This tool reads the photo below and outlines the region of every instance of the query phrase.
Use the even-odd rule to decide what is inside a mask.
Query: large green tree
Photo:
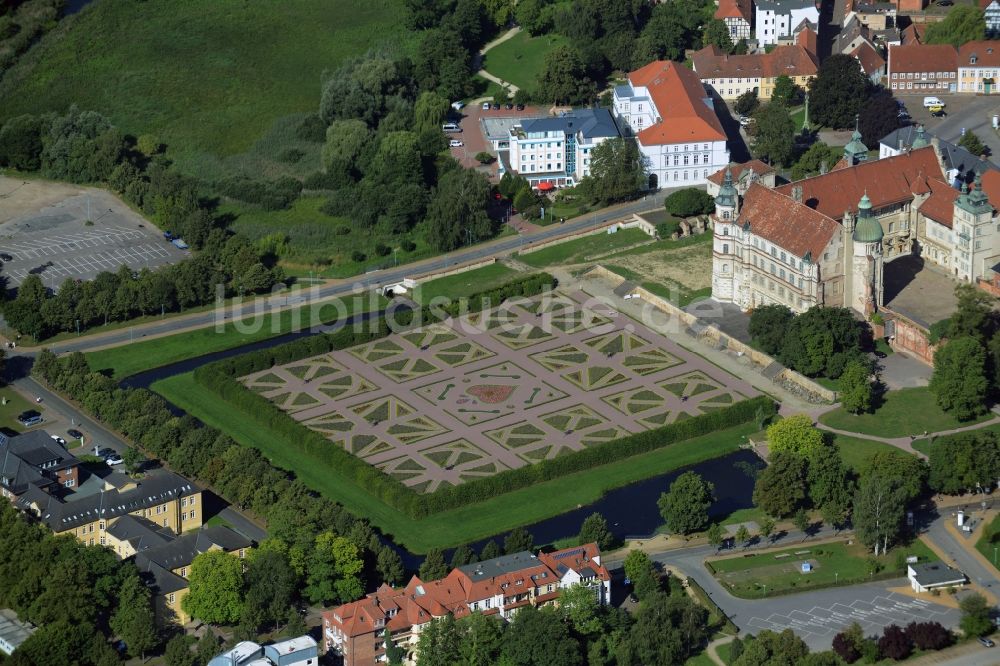
[[[460,646],[463,639],[453,615],[448,614],[440,618],[434,619],[423,627],[420,633],[417,649],[418,655],[417,666],[452,666],[461,660]]]
[[[314,603],[338,601],[344,603],[355,600],[363,595],[364,587],[362,576],[364,565],[359,549],[351,540],[343,536],[338,536],[331,532],[323,532],[317,536],[307,562],[308,570],[304,592],[307,598]]]
[[[705,529],[709,524],[708,511],[715,500],[713,484],[704,480],[695,472],[689,471],[680,475],[670,486],[668,492],[662,493],[658,501],[659,510],[670,531],[674,533],[686,534]]]
[[[791,174],[793,182],[820,173],[824,168],[828,171],[834,167],[843,155],[843,148],[830,146],[818,140],[810,146],[806,151],[802,153],[792,166]]]
[[[851,413],[858,414],[871,411],[873,406],[874,386],[871,377],[871,370],[867,365],[859,360],[853,360],[847,364],[839,380],[838,388],[842,406]]]
[[[988,431],[961,433],[936,439],[930,451],[929,460],[930,473],[929,484],[934,491],[949,494],[960,494],[965,492],[991,488],[1000,476],[1000,439],[994,432]]]
[[[933,373],[929,387],[936,397],[937,404],[959,420],[971,420],[986,411],[986,400],[989,388],[986,363],[986,350],[980,342],[972,337],[962,337],[949,340],[935,351]]]
[[[502,645],[502,657],[512,663],[527,666],[577,666],[580,662],[580,651],[578,643],[571,634],[569,625],[558,611],[551,607],[535,608],[529,605],[518,611],[504,633]]]
[[[777,166],[789,164],[794,148],[794,136],[796,129],[788,113],[787,108],[779,104],[766,104],[759,107],[753,114],[753,121],[751,145],[751,150],[754,156]]]
[[[767,354],[774,356],[778,354],[782,348],[790,325],[794,315],[788,307],[780,304],[771,304],[755,308],[751,314],[749,324],[749,330],[753,343]]]
[[[857,492],[853,509],[853,522],[856,534],[860,542],[873,550],[875,555],[885,554],[891,545],[896,543],[902,531],[906,504],[906,494],[898,485],[886,483],[880,478],[870,476],[862,479]]]
[[[622,137],[604,140],[592,150],[590,175],[585,177],[578,188],[591,200],[605,205],[634,198],[647,183],[647,175],[646,162],[633,139]]]
[[[276,549],[255,549],[250,555],[245,576],[245,588],[246,620],[257,627],[269,622],[275,626],[286,617],[294,599],[299,580],[291,566],[286,553]]]
[[[791,515],[802,505],[806,497],[806,462],[803,457],[787,452],[779,452],[770,456],[769,466],[758,474],[753,493],[753,503],[771,516],[783,517]]]
[[[767,428],[767,438],[769,451],[773,453],[780,452],[787,452],[802,456],[811,456],[825,446],[823,433],[813,426],[812,418],[805,414],[798,414],[780,420]]]
[[[708,633],[707,611],[686,596],[673,596],[658,592],[643,600],[636,615],[635,622],[616,652],[617,664],[683,664],[691,656],[699,650]]]
[[[837,129],[854,128],[856,118],[868,97],[870,82],[851,55],[835,54],[823,61],[816,76],[809,82],[809,99],[811,120],[821,125]]]
[[[970,5],[958,5],[950,9],[944,21],[929,24],[923,40],[925,44],[950,44],[957,48],[968,42],[984,40],[986,28],[983,10],[976,6]]]
[[[768,630],[761,631],[755,636],[748,637],[743,643],[741,654],[732,662],[733,666],[760,666],[804,664],[809,656],[809,649],[805,642],[789,628],[779,633]]]
[[[434,247],[442,251],[454,250],[464,244],[487,238],[493,234],[494,226],[486,211],[490,195],[490,185],[485,176],[473,170],[458,169],[445,172],[434,192],[427,209],[427,240]]]
[[[787,107],[797,101],[801,93],[801,90],[788,75],[783,74],[778,76],[775,80],[771,98],[771,102],[780,104]]]
[[[578,538],[578,541],[581,545],[592,542],[596,543],[601,550],[607,550],[614,542],[614,536],[609,529],[607,521],[600,513],[593,513],[583,521]]]
[[[712,18],[706,25],[702,40],[703,46],[713,45],[717,47],[725,53],[732,53],[734,49],[734,45],[728,27],[724,21]]]
[[[992,610],[985,597],[977,592],[964,597],[959,604],[961,612],[960,626],[964,634],[968,636],[982,636],[992,632],[995,628],[990,616]]]
[[[896,98],[883,88],[879,88],[876,93],[872,94],[862,105],[859,112],[859,129],[862,135],[862,141],[869,147],[879,145],[880,140],[901,126],[901,121],[898,114],[899,111]]]
[[[596,92],[595,86],[588,76],[586,69],[578,51],[573,46],[561,45],[551,50],[545,55],[543,67],[538,78],[536,94],[539,98],[553,104],[577,105],[589,103]]]
[[[458,630],[461,636],[459,649],[462,659],[461,663],[471,666],[491,666],[497,663],[502,644],[503,622],[495,615],[486,616],[479,612],[475,612],[458,622]]]
[[[116,635],[126,643],[130,655],[144,659],[146,654],[158,645],[160,640],[155,620],[149,589],[141,580],[134,568],[130,566],[119,591],[119,603],[110,623]]]
[[[988,154],[988,149],[979,137],[975,133],[970,130],[966,130],[959,140],[958,145],[964,148],[974,155],[979,156]]]
[[[211,624],[234,624],[239,620],[243,605],[242,597],[243,581],[242,560],[223,551],[214,550],[201,553],[193,560],[189,577],[189,593],[182,598],[181,604],[184,611],[194,617]]]

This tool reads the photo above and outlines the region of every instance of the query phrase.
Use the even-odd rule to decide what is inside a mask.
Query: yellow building
[[[733,100],[750,91],[755,91],[760,99],[770,99],[777,77],[787,75],[798,87],[805,88],[818,71],[818,65],[815,56],[803,43],[810,43],[804,37],[797,44],[777,47],[767,54],[727,55],[714,46],[708,46],[693,54],[692,59],[693,68],[703,83],[711,88],[724,100]]]

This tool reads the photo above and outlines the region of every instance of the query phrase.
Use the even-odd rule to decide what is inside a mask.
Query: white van
[[[923,102],[923,106],[926,108],[934,107],[935,106],[942,107],[946,104],[937,97],[933,96],[924,97]]]
[[[445,132],[460,132],[462,131],[459,125],[453,122],[449,122],[442,125],[442,130]]]

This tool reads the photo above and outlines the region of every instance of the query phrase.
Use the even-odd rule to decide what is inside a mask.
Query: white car
[[[490,102],[483,102],[482,105],[482,110],[486,111],[490,110],[491,106]]]
[[[118,454],[113,454],[108,456],[105,461],[108,466],[114,466],[122,464],[124,462],[122,456]]]
[[[739,118],[739,122],[740,126],[745,128],[745,127],[749,126],[751,120],[752,119],[746,116],[740,116]]]
[[[460,140],[450,140],[449,143],[449,147],[455,148],[456,147],[463,147],[464,143]]]
[[[66,446],[66,440],[58,436],[54,435],[50,435],[51,439],[52,439],[62,446]]]

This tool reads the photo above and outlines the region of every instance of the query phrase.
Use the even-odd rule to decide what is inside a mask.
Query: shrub
[[[375,247],[375,254],[380,257],[388,255],[392,253],[392,248],[389,246],[382,243],[378,243]]]
[[[295,134],[298,139],[315,143],[324,143],[326,139],[327,123],[315,113],[304,118],[296,128]]]
[[[907,637],[911,640],[916,647],[921,650],[940,650],[951,645],[954,639],[950,631],[937,622],[911,622],[905,629]]]
[[[230,198],[259,206],[265,210],[279,210],[287,208],[298,196],[302,189],[302,183],[294,178],[285,176],[274,181],[253,180],[243,176],[236,176],[218,181],[215,186],[221,194]]]
[[[361,262],[365,261],[367,257],[364,253],[359,250],[353,250],[351,254],[351,260],[357,262]]]
[[[878,646],[880,654],[887,658],[899,661],[906,659],[912,654],[912,645],[910,640],[904,631],[899,626],[892,624],[884,628],[883,634],[878,641]]]
[[[340,236],[345,236],[351,234],[351,228],[346,225],[338,225],[334,230],[335,235]]]
[[[305,153],[301,150],[294,148],[287,148],[277,155],[277,160],[284,163],[293,164],[301,160]]]
[[[678,217],[689,217],[704,214],[711,214],[714,210],[714,199],[704,191],[696,188],[686,188],[670,194],[665,200],[665,207],[668,212]]]
[[[676,232],[680,232],[680,224],[678,220],[669,220],[669,221],[658,223],[656,226],[656,231],[660,238],[664,239],[669,238]]]
[[[411,240],[407,239],[402,241],[401,248],[406,252],[413,252],[417,247],[416,243]]]
[[[481,151],[475,155],[475,159],[484,165],[490,164],[494,159],[490,153],[485,151]]]
[[[345,185],[342,178],[339,174],[317,171],[308,175],[303,182],[304,189],[313,190],[335,190]]]

